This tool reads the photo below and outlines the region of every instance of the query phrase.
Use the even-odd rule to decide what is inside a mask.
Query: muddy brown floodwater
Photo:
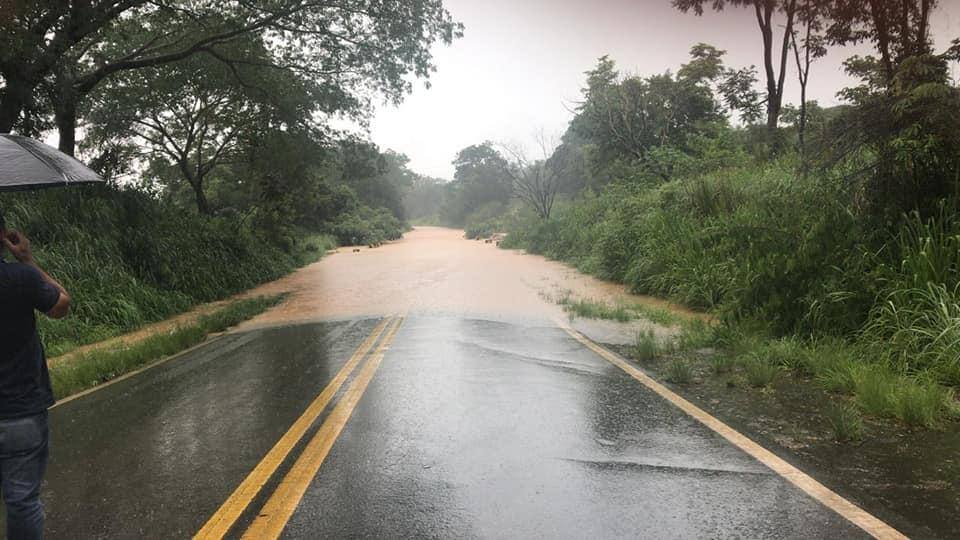
[[[497,320],[548,320],[564,316],[562,308],[550,299],[568,291],[575,297],[614,302],[635,302],[668,309],[695,318],[697,314],[658,299],[628,294],[623,286],[597,280],[560,263],[520,251],[499,249],[493,244],[464,239],[462,231],[435,227],[417,227],[402,239],[373,249],[346,247],[286,277],[253,290],[250,295],[289,293],[288,299],[280,306],[246,323],[241,329],[294,322],[399,313],[446,314]],[[628,342],[635,338],[637,329],[651,324],[640,320],[625,324],[581,320],[577,323],[591,326],[591,334],[606,342]]]

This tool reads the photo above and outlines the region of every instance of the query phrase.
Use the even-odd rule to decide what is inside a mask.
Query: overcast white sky
[[[465,24],[465,36],[451,45],[434,48],[438,71],[432,76],[429,90],[419,81],[414,92],[398,107],[380,106],[371,122],[370,137],[384,150],[389,148],[411,157],[410,167],[419,173],[449,179],[453,174],[452,159],[462,147],[485,141],[530,143],[536,129],[559,136],[565,129],[584,82],[583,73],[594,66],[598,57],[608,53],[623,72],[647,75],[674,69],[687,61],[691,45],[702,41],[728,51],[727,66],[761,65],[760,35],[751,13],[743,9],[729,9],[724,13],[706,12],[702,18],[674,10],[668,0],[446,0],[445,4],[456,20]],[[807,95],[827,106],[838,103],[834,93],[849,82],[842,72],[841,61],[858,51],[836,48],[814,66]],[[939,48],[960,34],[960,0],[943,0],[933,20],[933,31]],[[799,91],[791,68],[786,100],[796,102]]]

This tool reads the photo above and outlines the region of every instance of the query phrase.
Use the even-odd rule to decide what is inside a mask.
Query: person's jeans
[[[40,499],[40,487],[46,469],[48,453],[48,426],[47,411],[36,415],[11,419],[0,419],[0,487],[6,508],[7,538],[12,540],[42,538],[43,526],[43,508]]]

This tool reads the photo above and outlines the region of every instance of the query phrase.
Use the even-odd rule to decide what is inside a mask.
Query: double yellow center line
[[[386,334],[357,376],[268,500],[242,538],[278,538],[352,413],[383,359],[385,353],[403,321],[402,317],[390,317],[378,324],[326,387],[199,531],[194,537],[198,539],[219,539],[225,536],[328,405],[355,369],[367,355],[387,328]]]

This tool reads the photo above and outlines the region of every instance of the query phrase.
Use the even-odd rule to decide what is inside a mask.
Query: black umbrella
[[[0,191],[14,191],[86,183],[104,182],[104,179],[74,158],[38,141],[25,137],[0,133]]]

